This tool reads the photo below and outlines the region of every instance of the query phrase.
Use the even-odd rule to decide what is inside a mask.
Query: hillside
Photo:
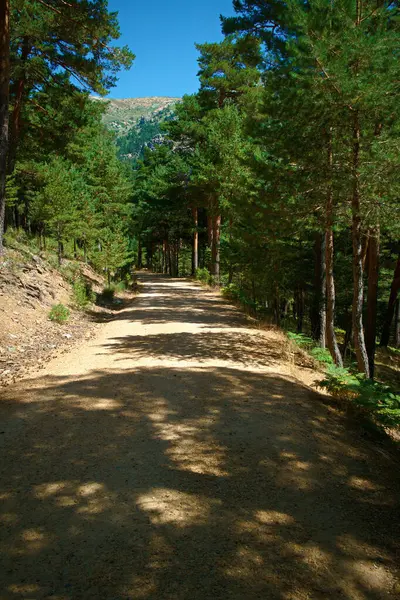
[[[160,138],[161,132],[160,123],[173,117],[174,113],[174,105],[181,99],[166,97],[150,97],[148,98],[136,98],[101,100],[109,102],[107,111],[103,119],[106,126],[117,134],[117,142],[121,157],[131,160],[138,158],[143,151],[143,147]]]
[[[101,293],[105,285],[105,279],[89,265],[70,256],[64,259],[61,268],[57,263],[56,254],[48,239],[48,251],[40,250],[36,245],[34,239],[9,231],[7,235],[7,247],[0,259],[0,389],[44,367],[49,360],[72,349],[94,335],[100,323],[113,315],[113,311],[121,309],[121,303],[129,296],[128,292],[118,291],[118,298],[106,303]],[[76,294],[76,284],[81,280],[93,295],[93,300],[84,305],[78,305],[79,298]],[[68,309],[69,315],[65,322],[60,323],[50,317],[51,309],[57,305],[62,305]]]
[[[142,118],[147,119],[151,119],[167,108],[171,107],[179,101],[179,98],[163,97],[145,97],[143,98],[111,99],[96,99],[100,101],[108,102],[108,109],[104,117],[104,122],[106,126],[119,134],[125,134]]]

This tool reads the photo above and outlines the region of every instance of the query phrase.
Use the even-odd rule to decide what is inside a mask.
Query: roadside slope
[[[148,275],[143,276],[143,292],[134,305],[103,326],[97,338],[72,353],[50,363],[41,376],[8,389],[1,405],[1,478],[2,518],[0,582],[0,599],[45,598],[56,600],[96,599],[203,600],[307,599],[374,600],[399,597],[399,470],[393,459],[361,437],[335,409],[319,401],[318,396],[293,376],[293,367],[278,333],[251,328],[241,314],[213,293],[189,282]]]

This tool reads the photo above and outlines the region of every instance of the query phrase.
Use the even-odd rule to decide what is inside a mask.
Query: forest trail
[[[214,293],[191,282],[143,274],[143,294],[102,328],[99,335],[85,346],[51,363],[44,373],[8,389],[0,406],[1,428],[1,472],[0,599],[103,600],[380,600],[400,597],[399,470],[394,459],[361,435],[344,417],[293,376],[293,369],[278,333],[252,328],[242,315]]]

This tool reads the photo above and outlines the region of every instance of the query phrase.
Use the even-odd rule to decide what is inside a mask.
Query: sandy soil
[[[5,391],[0,406],[1,485],[0,600],[28,599],[77,600],[324,600],[374,600],[400,597],[399,467],[392,456],[374,444],[299,379],[279,333],[252,328],[240,313],[213,293],[188,282],[143,275],[143,292],[134,304],[103,325],[98,336],[83,347],[50,363],[46,371]]]

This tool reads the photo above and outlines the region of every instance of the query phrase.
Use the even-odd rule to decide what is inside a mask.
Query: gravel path
[[[50,364],[45,372],[6,390],[0,409],[1,488],[0,599],[105,600],[374,600],[400,597],[398,571],[400,559],[399,502],[400,481],[398,464],[386,451],[371,442],[296,377],[279,333],[251,328],[244,318],[215,294],[186,281],[143,275],[143,293],[112,321],[103,325],[97,339]]]

